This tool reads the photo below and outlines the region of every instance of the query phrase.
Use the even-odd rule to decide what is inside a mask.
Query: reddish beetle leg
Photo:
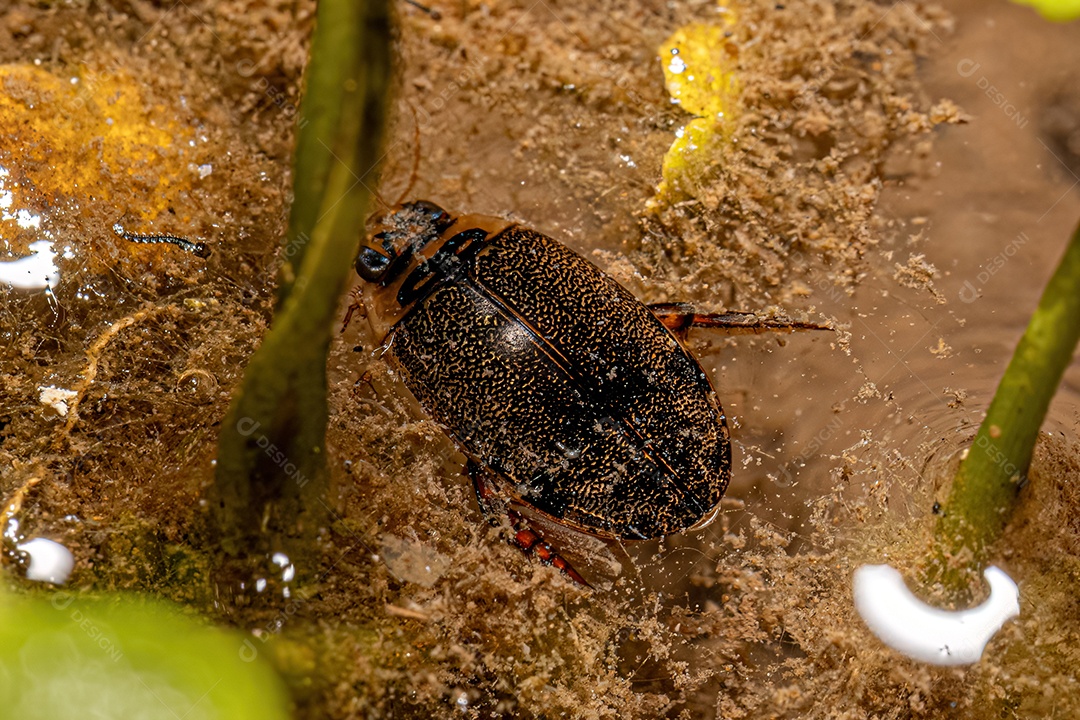
[[[534,530],[528,527],[526,519],[517,511],[509,507],[492,482],[487,478],[485,469],[470,458],[467,467],[468,473],[473,480],[480,508],[491,524],[497,525],[499,515],[504,514],[509,518],[514,534],[510,542],[528,555],[534,555],[544,563],[559,569],[575,582],[591,589],[591,585],[547,542]]]
[[[343,320],[340,332],[344,333],[351,322],[354,314],[359,313],[360,317],[367,317],[367,312],[363,300],[361,287],[354,287],[350,292],[351,302],[347,309],[346,314]]]
[[[771,318],[763,318],[753,313],[733,311],[721,313],[698,313],[691,303],[658,303],[647,306],[659,320],[681,341],[686,341],[690,329],[696,327],[720,330],[724,335],[757,334],[773,331],[788,332],[807,330],[831,330],[826,326],[809,322],[780,320]]]
[[[524,517],[514,509],[506,509],[515,534],[512,542],[527,554],[535,554],[542,562],[553,566],[562,571],[574,581],[586,587],[592,587],[554,548],[533,530],[527,527]]]

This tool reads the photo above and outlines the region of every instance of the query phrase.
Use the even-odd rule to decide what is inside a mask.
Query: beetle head
[[[376,220],[373,232],[360,249],[355,266],[358,273],[364,280],[386,284],[391,281],[407,267],[412,256],[426,245],[440,236],[455,221],[448,212],[428,201],[414,201],[399,206]]]

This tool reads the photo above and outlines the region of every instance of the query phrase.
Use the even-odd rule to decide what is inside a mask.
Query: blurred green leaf
[[[258,653],[258,642],[235,633],[196,623],[164,603],[139,600],[83,600],[61,591],[48,602],[0,596],[0,716],[25,720],[65,720],[69,718],[156,719],[170,720],[247,719],[273,720],[289,718],[287,697],[279,680]]]

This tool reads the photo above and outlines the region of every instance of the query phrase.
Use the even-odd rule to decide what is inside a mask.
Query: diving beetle
[[[557,523],[609,540],[643,540],[703,527],[715,518],[731,474],[731,448],[725,415],[707,375],[679,340],[692,324],[746,330],[819,328],[806,323],[771,322],[743,313],[698,316],[682,305],[647,306],[587,259],[542,233],[496,217],[469,215],[455,217],[429,201],[403,203],[380,220],[358,254],[355,268],[364,281],[357,298],[384,353],[420,404],[464,453],[482,512],[493,522],[504,512],[511,520],[514,544],[556,566],[582,585],[589,584],[527,524],[518,508],[526,508]]]

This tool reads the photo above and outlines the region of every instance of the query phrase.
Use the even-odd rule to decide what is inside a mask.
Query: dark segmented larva
[[[145,244],[170,243],[201,258],[208,258],[212,251],[204,242],[193,242],[184,238],[170,235],[163,235],[137,234],[126,232],[118,222],[113,227],[114,232],[121,237],[131,242]]]

